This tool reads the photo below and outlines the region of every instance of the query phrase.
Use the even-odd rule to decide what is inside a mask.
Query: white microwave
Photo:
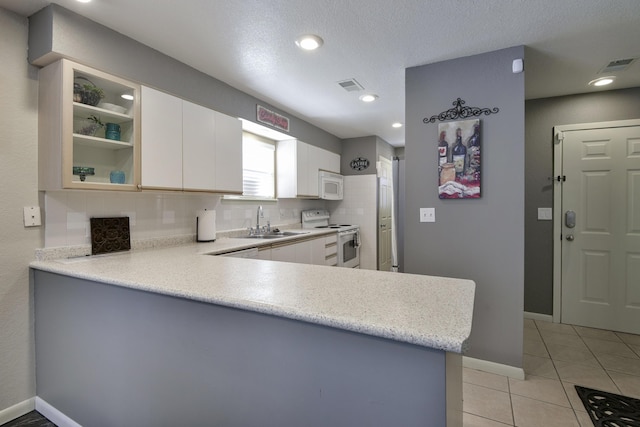
[[[327,200],[343,200],[343,177],[342,175],[325,171],[319,171],[319,198]]]

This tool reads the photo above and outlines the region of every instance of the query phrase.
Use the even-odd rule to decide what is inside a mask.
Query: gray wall
[[[38,206],[37,175],[38,158],[37,147],[37,70],[26,62],[28,25],[27,19],[0,8],[0,183],[0,271],[0,412],[12,406],[31,398],[35,395],[35,377],[33,353],[33,323],[28,275],[28,263],[34,259],[35,249],[42,246],[42,228],[25,228],[23,222],[23,206]],[[0,415],[0,425],[6,421]]]
[[[62,56],[112,74],[117,75],[172,94],[229,115],[255,121],[257,103],[268,107],[290,118],[290,135],[311,144],[337,153],[341,152],[340,140],[335,136],[265,102],[253,97],[121,34],[61,7],[54,3],[30,17],[29,40],[29,61],[41,67]]]
[[[341,169],[341,173],[344,175],[367,175],[376,173],[377,149],[377,138],[374,136],[368,136],[364,137],[346,139],[342,140]],[[369,167],[361,171],[354,170],[350,166],[350,162],[357,158],[363,158],[369,160]]]
[[[515,47],[494,52],[408,69],[406,73],[406,153],[405,272],[467,278],[477,283],[473,325],[468,356],[516,367],[522,367],[523,322],[524,246],[524,74],[512,74],[512,59],[524,57],[524,47]],[[449,109],[459,96],[471,107],[499,107],[500,113],[482,117],[482,198],[474,200],[439,200],[438,195],[438,175],[436,153],[438,124],[423,124],[423,119]],[[436,223],[419,223],[420,207],[435,207]]]
[[[395,149],[390,144],[380,137],[374,136],[365,136],[367,137],[351,138],[342,140],[341,171],[342,175],[365,175],[376,174],[376,163],[378,160],[378,156],[383,156],[391,160],[395,155]],[[350,167],[351,160],[361,157],[369,160],[370,164],[367,169],[360,171],[355,170]]]
[[[395,150],[393,146],[392,146],[382,138],[376,137],[376,149],[377,153],[376,160],[378,160],[378,156],[382,156],[390,160],[392,160],[395,155]]]
[[[552,221],[537,221],[537,207],[553,207],[553,194],[552,185],[549,179],[553,174],[553,127],[559,125],[619,120],[640,118],[640,88],[626,89],[579,95],[532,100],[526,101],[526,131],[525,170],[526,176],[525,195],[525,311],[551,315],[553,311],[553,226]]]

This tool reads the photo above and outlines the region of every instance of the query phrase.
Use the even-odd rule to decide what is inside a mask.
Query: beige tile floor
[[[640,336],[575,326],[525,319],[523,364],[526,380],[519,380],[463,367],[463,393],[464,427],[503,427],[507,426],[528,427],[593,427],[581,401],[575,391],[574,384],[640,399]]]

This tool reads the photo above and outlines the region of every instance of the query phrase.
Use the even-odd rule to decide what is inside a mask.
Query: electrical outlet
[[[41,226],[41,214],[39,206],[30,206],[28,207],[24,207],[24,223],[25,227],[34,227]]]
[[[435,208],[420,208],[420,222],[435,222]]]

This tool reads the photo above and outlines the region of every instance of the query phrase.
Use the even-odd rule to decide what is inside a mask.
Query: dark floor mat
[[[56,427],[56,425],[51,422],[46,418],[36,411],[32,411],[27,414],[5,424],[0,427]]]
[[[583,387],[575,386],[578,395],[582,401],[595,427],[640,427],[640,400],[615,394]]]

